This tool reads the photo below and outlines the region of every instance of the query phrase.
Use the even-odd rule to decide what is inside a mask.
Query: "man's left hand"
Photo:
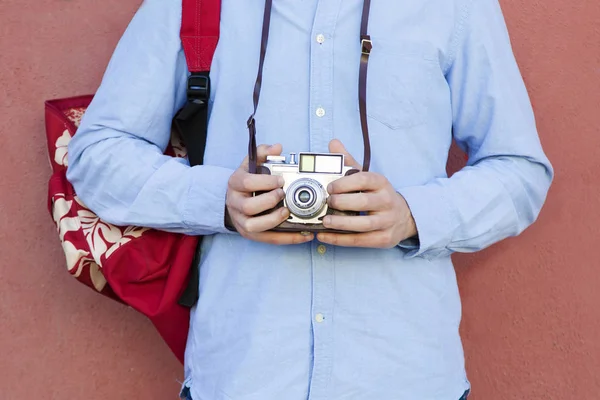
[[[353,232],[351,233],[319,233],[316,238],[322,242],[338,246],[353,247],[386,248],[392,248],[404,240],[417,234],[416,224],[406,201],[383,175],[371,172],[360,172],[355,174],[341,178],[331,183],[327,188],[329,195],[328,206],[337,210],[365,212],[367,215],[353,216],[327,215],[323,220],[323,224],[326,228]],[[340,141],[332,140],[329,145],[330,153],[341,153],[345,155],[345,162],[347,166],[351,166],[360,170],[360,166],[348,152]]]

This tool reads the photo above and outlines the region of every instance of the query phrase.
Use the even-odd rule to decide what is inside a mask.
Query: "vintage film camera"
[[[355,212],[342,211],[329,208],[327,202],[328,197],[327,186],[332,182],[342,177],[359,172],[356,168],[344,166],[344,154],[300,152],[296,161],[296,153],[290,153],[288,161],[285,156],[268,156],[266,162],[259,167],[259,173],[281,176],[286,180],[284,186],[285,198],[277,207],[286,206],[290,212],[290,218],[273,230],[278,231],[296,232],[301,231],[321,232],[330,231],[322,225],[322,218],[327,214],[344,215],[359,215]]]

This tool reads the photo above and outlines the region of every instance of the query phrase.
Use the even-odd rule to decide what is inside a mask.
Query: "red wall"
[[[0,0],[0,135],[3,154],[0,163],[0,400],[27,398],[52,399],[175,399],[182,370],[148,323],[136,313],[107,300],[74,283],[68,275],[55,230],[46,210],[46,186],[49,173],[43,133],[43,100],[91,92],[97,87],[111,52],[140,0],[28,0]],[[538,223],[517,239],[511,239],[478,254],[455,256],[464,304],[463,333],[474,400],[537,399],[574,399],[592,400],[600,398],[600,265],[593,251],[600,222],[600,179],[594,177],[600,169],[600,1],[594,0],[502,0],[517,57],[534,103],[543,144],[556,169],[556,179]]]

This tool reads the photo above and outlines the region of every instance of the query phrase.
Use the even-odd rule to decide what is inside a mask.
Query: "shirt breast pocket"
[[[369,61],[367,81],[367,114],[369,118],[378,122],[393,130],[408,129],[421,125],[426,122],[431,105],[434,74],[439,71],[439,63],[432,51],[427,45],[411,42],[391,42],[373,42],[373,48]]]

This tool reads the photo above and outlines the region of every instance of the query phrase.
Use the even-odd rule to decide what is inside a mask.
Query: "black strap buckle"
[[[202,73],[194,73],[188,77],[187,93],[188,101],[193,102],[199,101],[203,103],[207,103],[210,96],[210,80],[208,74]]]

